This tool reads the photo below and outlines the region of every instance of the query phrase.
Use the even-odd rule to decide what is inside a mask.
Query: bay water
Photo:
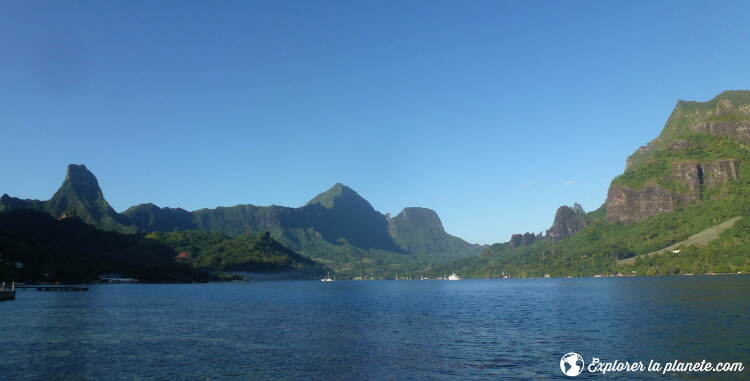
[[[750,367],[750,275],[721,276],[536,279],[389,281],[310,281],[185,284],[173,285],[127,284],[92,285],[88,292],[55,292],[17,291],[17,300],[0,303],[0,380],[306,380],[553,379],[569,378],[561,372],[560,358],[571,351],[580,354],[587,367],[595,356],[603,362],[701,362],[741,362]],[[741,379],[750,377],[750,369],[739,372],[637,372],[581,373],[580,379]]]

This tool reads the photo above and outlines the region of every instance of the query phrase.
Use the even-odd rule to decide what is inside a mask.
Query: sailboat
[[[330,278],[330,272],[328,272],[327,277],[322,279],[321,280],[321,281],[328,282],[334,281],[334,279]]]

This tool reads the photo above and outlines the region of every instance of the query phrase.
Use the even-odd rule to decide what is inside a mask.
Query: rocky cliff
[[[750,139],[750,91],[728,91],[707,102],[691,102],[679,101],[659,137],[637,150],[626,162],[626,171],[612,182],[607,195],[608,221],[636,222],[657,214],[673,211],[684,206],[700,204],[708,197],[721,197],[726,195],[727,189],[725,185],[740,178],[741,158],[747,156]]]
[[[546,239],[557,240],[573,235],[584,229],[588,223],[585,217],[585,213],[580,205],[576,203],[573,208],[566,206],[562,206],[557,210],[553,224],[546,233]]]
[[[676,208],[700,203],[706,190],[717,189],[731,181],[739,179],[739,161],[735,159],[724,159],[700,164],[692,161],[674,163],[669,176],[665,176],[664,180],[671,180],[682,188],[675,190],[666,189],[655,182],[646,185],[642,188],[637,190],[622,185],[614,184],[610,186],[607,197],[608,217],[609,221],[636,222],[657,214],[674,211]]]
[[[623,186],[613,185],[609,189],[607,198],[608,212],[608,219],[613,221],[630,222],[634,222],[642,220],[653,215],[674,210],[676,202],[676,195],[657,185],[651,185],[639,190],[634,190]]]
[[[523,234],[513,234],[510,239],[508,243],[511,250],[515,249],[519,247],[529,245],[534,242],[535,242],[544,238],[541,234],[536,234],[527,232]]]
[[[547,230],[545,235],[531,233],[517,234],[513,234],[508,243],[510,249],[515,249],[519,247],[529,245],[535,242],[542,240],[558,241],[569,236],[575,235],[589,225],[591,218],[587,217],[586,213],[580,204],[574,203],[573,208],[565,205],[558,208],[552,226]]]

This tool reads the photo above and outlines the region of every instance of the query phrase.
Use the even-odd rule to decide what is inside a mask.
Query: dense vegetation
[[[187,263],[194,267],[208,269],[214,271],[236,271],[262,273],[273,273],[284,272],[284,278],[305,278],[316,279],[326,274],[329,269],[284,247],[273,239],[268,232],[257,234],[247,234],[232,238],[222,233],[212,232],[186,231],[167,233],[151,233],[145,237],[166,244],[180,253],[176,256],[180,262]]]
[[[220,233],[190,231],[167,233],[153,233],[146,236],[103,231],[85,223],[71,212],[67,212],[68,217],[60,220],[55,219],[46,214],[30,210],[19,210],[0,214],[0,279],[10,281],[53,282],[76,283],[94,281],[103,273],[115,273],[149,282],[186,282],[218,279],[226,272],[244,271],[269,274],[273,273],[284,279],[317,278],[325,274],[329,269],[284,247],[270,237],[268,232],[255,235],[248,234],[233,238]]]
[[[734,196],[709,202],[704,207],[690,206],[674,212],[657,215],[636,223],[628,224],[600,219],[579,233],[556,243],[549,241],[541,241],[511,250],[507,243],[493,245],[480,256],[457,261],[437,268],[431,276],[458,271],[464,276],[481,278],[509,276],[514,277],[539,277],[549,274],[556,277],[571,276],[592,276],[596,274],[629,274],[633,271],[642,275],[660,274],[750,271],[750,257],[743,243],[748,243],[747,217],[722,234],[720,239],[711,243],[708,247],[686,246],[679,255],[664,254],[636,261],[634,267],[615,264],[618,260],[656,251],[686,239],[691,235],[738,215],[750,216],[750,209],[747,202]],[[704,265],[699,269],[695,267],[696,262]]]
[[[688,274],[721,273],[750,273],[750,223],[750,219],[746,217],[738,221],[735,226],[721,233],[719,239],[711,242],[705,247],[693,245],[683,247],[679,253],[668,252],[657,256],[636,259],[635,264],[627,267],[626,271],[634,271],[639,275],[665,275]]]
[[[743,160],[750,156],[750,147],[745,143],[736,140],[723,138],[705,134],[689,133],[681,139],[684,148],[678,149],[666,149],[652,155],[650,160],[638,166],[632,166],[624,173],[613,180],[613,184],[623,185],[633,189],[640,189],[648,182],[654,182],[666,189],[674,190],[683,192],[687,190],[684,186],[670,179],[673,165],[678,162],[692,161],[699,163],[704,163],[716,160],[730,158]]]
[[[150,282],[183,282],[209,279],[208,275],[188,265],[174,262],[174,249],[161,243],[135,235],[127,235],[99,230],[75,216],[57,220],[45,214],[31,210],[20,210],[0,215],[0,280],[11,281],[80,283],[96,280],[103,273],[116,273]]]

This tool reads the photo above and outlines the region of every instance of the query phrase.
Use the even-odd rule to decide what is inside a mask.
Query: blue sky
[[[622,172],[627,155],[657,136],[678,99],[707,101],[725,89],[750,89],[750,31],[747,27],[750,3],[695,1],[178,1],[22,1],[0,1],[0,192],[23,198],[48,199],[60,186],[67,163],[85,164],[98,178],[107,200],[118,212],[143,202],[191,210],[240,204],[300,206],[339,181],[351,187],[381,212],[395,214],[408,205],[436,209],[447,231],[474,243],[506,242],[512,233],[547,230],[559,205],[580,202],[588,212],[603,204],[610,180]]]

